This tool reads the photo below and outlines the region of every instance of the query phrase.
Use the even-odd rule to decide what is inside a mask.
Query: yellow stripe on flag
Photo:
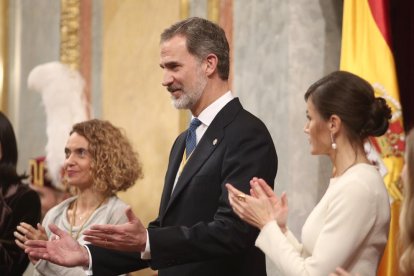
[[[392,116],[389,129],[386,134],[381,137],[370,139],[375,148],[379,153],[387,170],[384,180],[392,202],[391,207],[392,218],[388,243],[380,268],[378,275],[389,276],[398,276],[398,261],[396,247],[397,241],[399,205],[402,198],[401,188],[399,184],[400,174],[403,166],[404,146],[404,137],[401,108],[393,54],[385,37],[378,26],[370,5],[382,5],[376,8],[384,7],[383,0],[370,1],[366,0],[344,0],[343,24],[340,69],[351,72],[367,80],[374,88],[376,95],[385,98],[392,111]],[[386,22],[382,22],[384,27]]]

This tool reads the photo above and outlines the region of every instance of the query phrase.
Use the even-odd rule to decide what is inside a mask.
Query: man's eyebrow
[[[168,61],[170,62],[160,63],[160,67],[163,68],[168,68],[173,67],[179,65],[180,65],[180,63],[176,61]]]

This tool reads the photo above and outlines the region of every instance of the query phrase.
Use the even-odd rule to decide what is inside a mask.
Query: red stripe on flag
[[[368,4],[369,4],[372,15],[381,33],[382,33],[385,40],[390,48],[391,50],[390,22],[389,24],[389,0],[368,0]]]

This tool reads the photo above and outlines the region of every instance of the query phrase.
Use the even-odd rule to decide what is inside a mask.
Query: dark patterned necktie
[[[195,118],[193,118],[191,122],[187,133],[186,142],[186,158],[187,160],[195,148],[196,146],[196,129],[200,126],[201,122],[199,119]]]

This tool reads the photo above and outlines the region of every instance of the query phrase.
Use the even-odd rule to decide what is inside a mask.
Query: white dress
[[[382,178],[375,167],[367,164],[357,164],[350,168],[341,177],[332,178],[325,194],[306,220],[302,230],[302,238],[303,244],[300,244],[290,232],[283,234],[275,221],[270,222],[263,227],[256,241],[256,246],[260,248],[276,266],[282,275],[291,276],[309,275],[310,276],[329,275],[336,267],[341,266],[353,274],[358,273],[365,276],[375,275],[388,238],[390,215],[390,209],[389,198]]]

